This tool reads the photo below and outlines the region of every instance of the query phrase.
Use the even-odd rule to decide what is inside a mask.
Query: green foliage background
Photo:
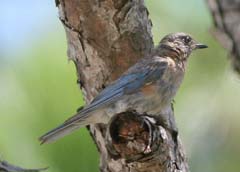
[[[0,156],[12,163],[31,168],[50,166],[49,172],[91,172],[98,171],[98,153],[87,131],[83,128],[71,135],[53,144],[40,146],[37,138],[49,129],[57,125],[73,114],[77,108],[84,104],[82,96],[76,83],[76,76],[75,67],[72,62],[67,62],[66,50],[67,50],[64,30],[60,22],[54,22],[49,25],[49,30],[44,31],[38,39],[31,42],[21,42],[28,47],[20,50],[13,50],[12,56],[2,58],[5,54],[0,50]],[[205,2],[200,0],[172,1],[165,0],[159,1],[146,1],[153,24],[153,34],[156,44],[166,33],[180,31],[189,32],[198,40],[209,45],[209,49],[196,52],[191,57],[184,82],[177,95],[175,106],[175,113],[180,132],[189,160],[191,171],[200,172],[204,171],[215,172],[240,171],[239,159],[240,151],[239,117],[240,109],[239,103],[240,99],[239,79],[230,68],[230,64],[227,58],[228,54],[213,38],[209,33],[212,21]],[[58,20],[57,15],[52,18]],[[14,58],[8,62],[8,58]]]

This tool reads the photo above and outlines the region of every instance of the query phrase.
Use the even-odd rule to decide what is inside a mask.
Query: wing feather
[[[58,139],[72,132],[82,126],[92,123],[87,120],[88,116],[89,118],[90,113],[96,110],[107,106],[110,104],[114,103],[121,98],[126,95],[130,95],[138,91],[146,84],[159,80],[163,75],[167,66],[167,61],[161,61],[157,62],[146,60],[145,63],[139,63],[134,66],[127,71],[129,72],[125,74],[106,88],[93,100],[91,104],[87,106],[75,115],[67,120],[60,126],[50,131],[38,139],[43,143],[48,143]]]
[[[131,73],[127,73],[122,76],[117,80],[104,89],[92,102],[91,104],[87,106],[82,110],[80,112],[81,115],[83,115],[91,112],[99,108],[104,107],[112,103],[113,103],[123,96],[129,94],[131,94],[138,91],[147,83],[158,80],[163,74],[164,73],[167,66],[167,62],[165,61],[161,61],[157,63],[156,62],[151,64],[144,64],[134,70],[131,70]]]

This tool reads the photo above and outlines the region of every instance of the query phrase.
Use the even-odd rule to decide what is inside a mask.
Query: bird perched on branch
[[[193,50],[207,48],[207,46],[196,42],[189,34],[183,33],[173,33],[164,37],[150,55],[141,59],[134,65],[127,70],[122,76],[107,87],[88,105],[81,110],[75,115],[67,120],[61,125],[42,136],[39,140],[43,143],[51,142],[60,138],[70,133],[79,128],[90,124],[103,123],[107,124],[114,115],[131,109],[135,110],[140,114],[146,114],[154,116],[166,116],[171,110],[171,103],[183,79],[188,58]]]

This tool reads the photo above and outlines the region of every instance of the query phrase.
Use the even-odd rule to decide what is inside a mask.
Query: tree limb
[[[117,78],[127,69],[139,59],[151,52],[153,48],[153,44],[151,32],[151,22],[148,17],[148,12],[144,4],[143,0],[56,0],[56,4],[59,9],[59,15],[66,32],[68,44],[68,57],[75,63],[78,77],[78,82],[84,94],[87,104],[104,88],[113,80]],[[138,114],[134,111],[130,111],[115,115],[108,127],[102,124],[94,125],[90,125],[88,128],[98,148],[100,155],[100,170],[104,172],[141,172],[146,171],[171,172],[175,171],[188,172],[188,167],[183,149],[177,136],[176,126],[168,128],[151,117],[146,114]],[[168,120],[163,122],[175,124],[172,110]]]
[[[16,166],[8,163],[8,162],[0,160],[0,172],[39,172],[47,169],[48,168],[34,169],[27,169]]]
[[[208,0],[208,5],[212,15],[214,22],[214,26],[216,27],[212,31],[213,34],[224,47],[225,48],[231,53],[231,60],[234,68],[240,75],[240,21],[240,0]]]

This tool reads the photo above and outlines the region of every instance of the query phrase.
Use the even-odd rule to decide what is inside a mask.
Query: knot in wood
[[[149,120],[143,115],[138,114],[134,111],[129,111],[118,114],[114,117],[110,123],[108,130],[110,137],[108,145],[108,149],[110,153],[118,154],[118,158],[123,158],[129,162],[141,160],[144,157],[151,154],[156,150],[158,146],[154,145],[157,140],[155,136],[158,129],[153,122]]]

